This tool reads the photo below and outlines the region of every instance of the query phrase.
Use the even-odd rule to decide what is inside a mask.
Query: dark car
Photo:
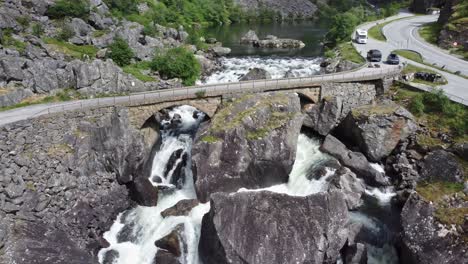
[[[391,53],[387,58],[387,63],[390,64],[398,65],[400,61],[398,55],[393,53]]]
[[[380,62],[382,58],[382,55],[380,51],[375,49],[371,49],[373,50],[369,50],[367,54],[367,60],[371,62]]]

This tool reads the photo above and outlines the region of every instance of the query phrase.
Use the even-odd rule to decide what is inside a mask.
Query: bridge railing
[[[127,106],[132,106],[164,102],[216,96],[229,94],[233,94],[293,89],[319,85],[326,82],[341,82],[362,81],[375,80],[390,75],[398,74],[401,70],[395,66],[390,68],[382,68],[363,71],[353,71],[303,77],[261,80],[198,85],[178,88],[135,93],[125,96],[115,96],[82,100],[68,103],[64,102],[56,106],[51,106],[32,115],[30,119],[42,115],[74,110],[114,106],[118,105]]]

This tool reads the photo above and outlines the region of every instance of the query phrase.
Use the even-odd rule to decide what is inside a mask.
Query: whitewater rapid
[[[209,211],[209,203],[199,205],[192,209],[188,216],[162,217],[160,213],[173,206],[183,199],[196,199],[196,197],[191,169],[191,152],[193,136],[204,117],[202,113],[194,115],[198,110],[190,106],[181,106],[173,109],[169,112],[169,121],[161,121],[162,129],[161,133],[162,141],[160,149],[154,156],[152,172],[149,178],[154,186],[171,186],[171,179],[174,169],[169,170],[165,176],[165,171],[172,154],[177,150],[181,150],[188,155],[185,171],[185,181],[181,188],[177,189],[167,194],[160,192],[157,206],[153,207],[138,206],[119,215],[109,231],[104,233],[104,237],[110,244],[109,248],[102,249],[99,253],[99,262],[103,264],[107,253],[112,252],[118,252],[118,257],[112,264],[153,264],[158,249],[154,243],[172,232],[178,225],[182,224],[184,228],[183,239],[187,244],[187,254],[183,253],[180,260],[187,264],[196,264],[200,263],[198,255],[198,244],[202,217]],[[132,228],[128,239],[119,239],[125,227]],[[171,121],[175,116],[179,115],[181,122],[175,128],[171,128]],[[154,176],[158,177],[162,182],[153,182]],[[175,167],[181,162],[179,158],[173,165]]]
[[[198,84],[211,84],[233,82],[238,82],[241,77],[247,73],[253,68],[260,68],[269,72],[274,80],[287,77],[308,77],[319,74],[320,70],[320,58],[293,58],[271,57],[266,58],[262,57],[238,57],[228,58],[224,57],[219,60],[223,66],[222,70],[216,72],[209,76],[204,80],[198,82]]]

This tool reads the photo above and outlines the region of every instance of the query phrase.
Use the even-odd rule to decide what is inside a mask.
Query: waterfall
[[[187,244],[187,253],[180,257],[183,263],[190,264],[199,264],[198,251],[198,243],[202,219],[203,215],[209,211],[209,203],[197,205],[188,216],[162,217],[161,212],[173,206],[178,202],[185,199],[196,199],[191,168],[191,152],[193,137],[199,125],[204,118],[204,114],[190,106],[181,106],[173,109],[168,113],[168,119],[161,122],[161,137],[162,141],[160,149],[154,156],[152,172],[149,178],[153,185],[159,187],[165,187],[167,191],[160,192],[157,206],[153,207],[138,206],[120,214],[110,229],[104,234],[104,238],[110,243],[109,247],[101,250],[98,255],[100,263],[104,263],[107,254],[111,252],[118,252],[118,256],[111,264],[153,264],[158,249],[154,243],[170,233],[174,228],[180,224],[184,226],[184,240]],[[176,171],[181,175],[177,180]]]

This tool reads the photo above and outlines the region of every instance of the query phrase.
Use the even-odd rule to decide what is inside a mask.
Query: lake
[[[232,52],[230,55],[231,57],[254,56],[270,56],[293,57],[317,57],[322,55],[322,47],[320,43],[327,31],[325,27],[314,21],[288,21],[290,22],[262,23],[241,23],[223,26],[211,27],[204,30],[205,36],[214,38],[223,43],[223,46],[231,48]],[[250,29],[254,30],[260,39],[268,35],[274,35],[280,38],[290,38],[303,41],[306,45],[303,49],[268,49],[256,48],[250,45],[240,44],[240,40]]]

